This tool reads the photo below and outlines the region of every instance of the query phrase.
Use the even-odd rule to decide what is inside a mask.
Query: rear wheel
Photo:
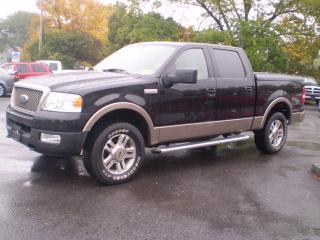
[[[6,95],[6,91],[3,85],[1,83],[0,86],[0,97],[2,97]]]
[[[115,184],[127,181],[135,175],[140,167],[144,158],[144,140],[139,130],[134,126],[128,123],[120,122],[122,123],[115,123],[109,126],[99,133],[95,134],[91,139],[88,147],[84,152],[84,164],[89,174],[94,177],[100,182],[104,184]]]
[[[264,153],[271,154],[279,152],[283,147],[286,141],[287,137],[287,120],[283,114],[279,112],[276,112],[269,118],[263,129],[260,130],[255,132],[255,143],[257,147],[260,151]]]

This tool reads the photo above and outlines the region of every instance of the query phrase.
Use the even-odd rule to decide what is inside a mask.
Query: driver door
[[[216,81],[213,77],[212,65],[209,54],[205,47],[189,47],[179,52],[169,65],[166,71],[166,74],[173,74],[178,69],[197,69],[197,84],[183,84],[181,83],[175,84],[170,87],[161,86],[160,97],[160,114],[159,112],[160,138],[160,142],[170,142],[170,140],[183,140],[196,137],[195,135],[206,135],[198,131],[196,132],[192,129],[192,125],[212,121],[216,118],[214,109],[216,104],[215,97]]]

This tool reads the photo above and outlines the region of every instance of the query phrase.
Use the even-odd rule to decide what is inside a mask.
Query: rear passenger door
[[[246,69],[243,61],[241,57],[241,53],[236,50],[219,48],[211,48],[210,53],[213,61],[217,83],[217,88],[216,92],[217,96],[217,120],[230,120],[234,119],[236,123],[240,119],[248,118],[248,123],[244,126],[249,126],[253,116],[254,116],[255,90],[254,80],[249,70],[251,69]]]
[[[31,64],[32,74],[34,76],[38,76],[46,74],[47,71],[46,70],[45,66],[41,64]]]
[[[29,64],[25,63],[18,63],[16,66],[16,71],[18,72],[17,75],[19,79],[23,79],[30,76],[31,73],[29,68]]]

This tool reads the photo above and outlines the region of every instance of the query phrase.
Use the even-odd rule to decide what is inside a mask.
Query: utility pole
[[[40,20],[39,35],[39,54],[41,51],[43,39],[43,0],[41,0],[40,5]]]

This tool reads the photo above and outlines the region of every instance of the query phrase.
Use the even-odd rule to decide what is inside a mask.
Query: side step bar
[[[189,149],[193,149],[211,146],[222,144],[237,142],[241,141],[245,141],[249,139],[250,137],[246,135],[244,136],[234,136],[226,138],[220,139],[214,139],[206,141],[193,143],[181,144],[180,145],[176,144],[171,146],[165,147],[160,147],[151,149],[151,152],[159,154],[164,153],[182,150]]]

